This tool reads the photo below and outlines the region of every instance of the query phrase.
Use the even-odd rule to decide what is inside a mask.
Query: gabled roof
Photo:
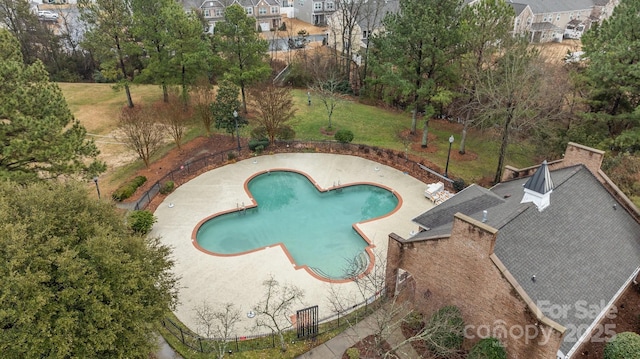
[[[548,31],[552,30],[555,31],[562,31],[564,30],[555,25],[549,22],[536,22],[531,25],[531,30],[534,31]]]
[[[509,5],[511,5],[514,10],[515,16],[519,16],[527,7],[529,5],[518,3],[509,3]]]
[[[357,21],[358,24],[363,31],[372,31],[380,28],[383,20],[388,13],[397,13],[400,9],[399,0],[371,0],[361,4]]]
[[[626,211],[585,166],[577,165],[549,172],[556,187],[551,194],[552,204],[540,213],[532,203],[520,204],[524,184],[531,178],[522,178],[498,184],[489,190],[476,186],[471,186],[458,194],[415,219],[420,225],[431,229],[417,234],[408,240],[426,239],[450,233],[453,217],[447,222],[444,217],[455,210],[482,222],[483,210],[487,211],[486,224],[499,230],[494,252],[522,287],[547,317],[568,328],[585,328],[594,320],[594,316],[578,312],[580,308],[607,305],[640,264],[640,224]],[[566,337],[560,349],[566,353],[574,346],[577,335]],[[556,316],[548,309],[553,305],[565,305],[569,309],[566,315]],[[531,279],[535,274],[536,280]]]
[[[567,12],[591,9],[594,4],[594,0],[564,0],[560,1],[540,0],[519,0],[516,2],[530,6],[534,14],[554,13],[561,12]]]

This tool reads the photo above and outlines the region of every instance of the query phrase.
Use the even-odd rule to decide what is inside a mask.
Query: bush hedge
[[[640,358],[640,335],[633,332],[625,332],[617,334],[605,347],[604,352],[604,359],[621,359]]]
[[[164,195],[171,193],[174,189],[175,187],[175,183],[172,181],[168,181],[164,183],[160,189],[160,193]]]
[[[261,146],[260,150],[264,150],[269,144],[269,140],[267,139],[253,139],[249,141],[248,146],[251,151],[256,151],[257,153],[257,148]]]
[[[460,310],[455,306],[445,306],[439,310],[431,317],[426,325],[433,334],[426,341],[427,346],[432,353],[439,357],[448,357],[461,349],[463,341],[464,322]]]
[[[147,210],[139,210],[137,211],[133,211],[129,214],[128,219],[129,228],[136,234],[144,235],[149,233],[157,219],[153,214],[153,213]]]
[[[124,184],[114,191],[112,198],[116,201],[120,202],[132,196],[139,187],[147,181],[147,178],[144,176],[137,176],[132,180]]]
[[[488,337],[481,340],[473,346],[466,359],[507,359],[507,354],[505,349],[501,342],[496,338],[492,337]]]
[[[334,137],[338,142],[343,143],[349,143],[354,139],[354,135],[352,131],[344,129],[340,129],[335,133]]]

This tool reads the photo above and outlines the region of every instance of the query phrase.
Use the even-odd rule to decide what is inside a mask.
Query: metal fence
[[[334,141],[278,141],[268,146],[263,153],[306,153],[313,152],[326,153],[349,154],[369,159],[398,169],[426,183],[433,181],[442,181],[447,187],[452,188],[455,181],[430,168],[423,163],[414,161],[404,152],[360,144],[342,143]],[[192,178],[196,175],[210,169],[223,165],[233,158],[242,159],[243,155],[250,155],[249,151],[239,153],[235,147],[216,153],[207,155],[186,163],[168,173],[154,184],[145,192],[140,197],[133,205],[134,210],[145,209],[153,199],[157,196],[168,181],[172,181],[176,187]]]
[[[424,182],[434,181],[441,181],[450,188],[454,182],[452,179],[445,177],[422,163],[410,159],[405,153],[361,144],[346,144],[333,141],[278,141],[267,148],[266,153],[334,153],[355,155],[388,165],[413,176]],[[135,210],[144,209],[157,196],[166,182],[171,181],[177,186],[187,181],[196,175],[210,169],[227,163],[229,159],[236,158],[242,159],[242,153],[238,153],[235,147],[216,153],[210,154],[186,163],[170,172],[151,186],[135,203]],[[355,311],[360,316],[352,319],[358,321],[375,310],[375,301],[383,294],[379,293],[343,311],[335,313],[319,320],[320,324],[319,334],[341,328],[346,328],[350,323],[345,317]],[[196,351],[206,353],[215,351],[224,340],[220,338],[205,338],[185,329],[168,318],[162,321],[163,326],[184,345]],[[237,336],[226,341],[227,349],[234,352],[272,348],[279,344],[275,333],[267,333],[242,336]],[[360,314],[357,309],[364,309]]]
[[[206,170],[212,167],[221,165],[227,162],[230,158],[234,158],[239,155],[235,147],[230,149],[207,155],[186,163],[168,173],[163,177],[157,181],[145,192],[141,196],[135,203],[132,209],[137,210],[145,209],[154,198],[159,194],[161,189],[165,186],[167,182],[172,181],[176,187],[192,178],[193,176]]]
[[[237,352],[275,348],[279,343],[278,334],[274,332],[265,334],[257,334],[242,336],[236,336],[227,339],[219,338],[206,338],[198,335],[186,329],[172,320],[165,318],[162,322],[163,327],[168,331],[184,345],[195,351],[203,353],[209,353],[214,352],[220,348],[226,342],[226,351],[231,352]],[[357,323],[378,308],[376,300],[383,296],[384,292],[380,291],[367,299],[343,311],[335,313],[326,317],[319,319],[319,328],[318,335],[341,328],[345,329],[354,323]],[[349,320],[345,319],[350,315]],[[290,331],[295,331],[295,329],[290,329]]]

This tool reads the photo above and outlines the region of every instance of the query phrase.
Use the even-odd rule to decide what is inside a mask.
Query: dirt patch
[[[551,42],[540,44],[534,45],[540,52],[546,62],[557,64],[564,64],[564,60],[567,53],[580,51],[582,49],[582,45],[580,40],[575,40],[567,39],[560,42]]]
[[[640,286],[636,285],[631,285],[621,296],[614,305],[618,313],[609,316],[613,318],[605,318],[601,324],[597,326],[593,335],[593,339],[584,344],[578,349],[579,357],[583,359],[600,359],[604,357],[603,352],[607,343],[604,339],[610,339],[605,334],[607,329],[615,333],[630,332],[634,332],[640,334]]]

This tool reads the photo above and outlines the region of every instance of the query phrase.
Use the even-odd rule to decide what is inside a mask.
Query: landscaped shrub
[[[168,181],[164,183],[160,189],[160,193],[164,195],[171,193],[174,189],[175,187],[175,183],[172,181]]]
[[[266,128],[263,126],[258,126],[251,130],[251,138],[254,139],[266,139],[268,136]]]
[[[425,323],[424,322],[424,318],[422,313],[417,311],[412,311],[405,319],[407,326],[416,332],[420,330],[424,327]]]
[[[633,332],[625,332],[617,334],[605,347],[604,352],[604,359],[617,359],[640,358],[640,335]]]
[[[358,348],[350,348],[348,349],[347,349],[346,353],[349,359],[360,359],[360,353]]]
[[[249,141],[248,146],[251,151],[255,151],[257,152],[256,148],[259,146],[261,146],[261,150],[264,150],[269,144],[269,140],[267,139],[253,139]]]
[[[464,323],[459,309],[455,306],[445,306],[439,310],[431,317],[426,325],[426,331],[433,333],[429,337],[425,338],[426,343],[430,351],[435,355],[439,357],[448,357],[462,348],[463,339]]]
[[[151,229],[153,225],[157,220],[153,213],[147,210],[141,210],[139,211],[134,211],[129,214],[128,219],[129,228],[135,233],[143,235],[147,234]]]
[[[462,191],[465,188],[466,184],[464,180],[460,178],[455,180],[454,180],[452,184],[453,188],[456,192]]]
[[[349,130],[344,129],[340,129],[335,133],[334,137],[338,142],[343,143],[350,143],[354,138],[354,133]]]
[[[507,359],[507,354],[505,349],[500,341],[496,338],[492,337],[488,337],[483,339],[476,343],[469,353],[466,359]]]
[[[280,140],[293,140],[295,137],[295,130],[289,126],[285,125],[279,127],[277,133],[276,138]]]
[[[137,176],[131,181],[124,184],[114,191],[112,195],[113,199],[119,202],[124,200],[132,196],[138,188],[139,187],[146,182],[147,178],[144,176]]]
[[[227,153],[227,160],[231,161],[235,159],[236,159],[237,156],[235,152],[232,151]]]
[[[295,87],[303,88],[314,81],[314,79],[304,66],[299,62],[294,62],[289,65],[289,71],[285,78],[284,82],[288,85]]]

